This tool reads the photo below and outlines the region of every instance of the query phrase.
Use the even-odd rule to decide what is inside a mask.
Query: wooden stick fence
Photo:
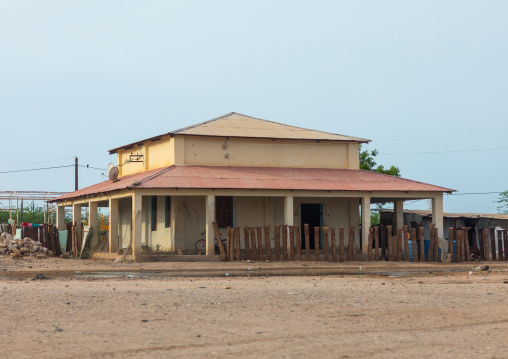
[[[315,227],[311,229],[305,224],[302,231],[298,226],[277,225],[273,227],[273,239],[270,226],[258,227],[244,227],[242,237],[242,229],[230,227],[226,228],[226,248],[218,246],[222,261],[258,260],[293,261],[311,260],[311,244],[315,244],[312,259],[316,261],[334,262],[357,261],[357,239],[355,227],[349,226],[347,242],[345,236],[347,228],[338,228],[338,239],[336,228],[324,227]],[[429,240],[424,240],[424,227],[408,229],[408,225],[394,230],[392,226],[374,226],[369,229],[364,258],[368,261],[377,261],[381,260],[415,262],[440,262],[446,255],[440,253],[438,230],[433,222],[429,227]],[[508,260],[508,230],[497,231],[486,229],[478,230],[478,239],[469,237],[470,227],[455,228],[451,227],[448,230],[448,254],[453,262],[463,262],[475,260]],[[52,233],[52,227],[48,226],[46,240],[51,250],[55,246],[55,252],[59,251],[57,233]],[[78,248],[76,229],[72,224],[70,239],[72,251]],[[220,230],[214,222],[214,230],[218,243],[222,243]],[[314,232],[314,243],[311,242],[310,229]]]

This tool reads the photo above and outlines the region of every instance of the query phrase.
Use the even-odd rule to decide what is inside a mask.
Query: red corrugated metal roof
[[[193,166],[171,166],[166,168],[157,169],[122,177],[116,182],[107,181],[58,197],[54,201],[130,188],[153,189],[161,188],[202,189],[251,189],[284,190],[357,191],[386,191],[409,192],[451,192],[455,190],[406,179],[363,170],[291,168],[245,167]]]

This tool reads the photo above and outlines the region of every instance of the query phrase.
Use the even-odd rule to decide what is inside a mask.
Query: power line
[[[479,195],[496,194],[500,194],[504,192],[478,192],[476,193],[462,193],[448,194],[446,194],[450,196],[467,195]]]
[[[74,167],[74,165],[65,165],[63,166],[59,166],[40,168],[30,169],[18,170],[8,171],[4,171],[0,172],[0,174],[10,173],[23,172],[35,171],[44,170],[55,169],[69,167]]]
[[[100,169],[102,168],[93,167],[88,165],[84,166],[86,165],[77,165],[80,167],[92,169],[101,170],[101,171],[105,171],[105,169]]]
[[[33,162],[27,163],[10,165],[4,166],[0,166],[0,168],[4,168],[21,166],[33,164],[45,163],[50,162],[58,161],[66,159],[75,158],[73,157],[65,157],[67,158],[62,158],[49,160]]]
[[[461,138],[468,137],[489,136],[496,135],[507,134],[508,132],[498,132],[494,133],[474,134],[465,135],[445,136],[434,137],[416,138],[401,138],[395,139],[377,140],[374,142],[389,142],[408,141],[425,140],[440,139]]]
[[[452,153],[473,152],[487,151],[504,150],[508,150],[508,148],[493,148],[489,149],[485,149],[467,150],[461,150],[441,151],[435,151],[421,152],[401,153],[378,153],[379,156],[396,155],[410,155],[427,154],[431,154]]]

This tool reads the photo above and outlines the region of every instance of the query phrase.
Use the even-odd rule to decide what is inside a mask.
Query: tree
[[[375,149],[371,151],[366,150],[362,151],[360,146],[360,169],[386,174],[398,177],[400,177],[400,169],[397,167],[392,165],[389,169],[385,169],[383,165],[377,165],[375,158],[378,154],[378,151]]]
[[[497,208],[499,214],[508,214],[508,190],[499,194],[498,199],[499,200],[495,201],[496,203],[500,204]]]

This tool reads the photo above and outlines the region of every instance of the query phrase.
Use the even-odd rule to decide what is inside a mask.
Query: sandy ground
[[[468,272],[476,264],[461,265],[381,263],[355,263],[344,265],[324,263],[121,263],[52,259],[35,261],[0,258],[0,300],[2,314],[0,320],[0,358],[125,358],[188,358],[324,358],[508,358],[508,263],[494,263],[492,272]],[[321,270],[356,273],[349,275],[295,275],[299,271]],[[123,277],[103,278],[104,273],[117,274],[122,271],[135,274],[134,278]],[[31,280],[38,272],[48,276],[48,280]],[[212,272],[212,277],[192,277],[192,273],[202,276],[204,272]],[[273,276],[284,269],[292,276]],[[387,273],[391,275],[364,275],[372,272]],[[227,277],[222,272],[238,274]]]

